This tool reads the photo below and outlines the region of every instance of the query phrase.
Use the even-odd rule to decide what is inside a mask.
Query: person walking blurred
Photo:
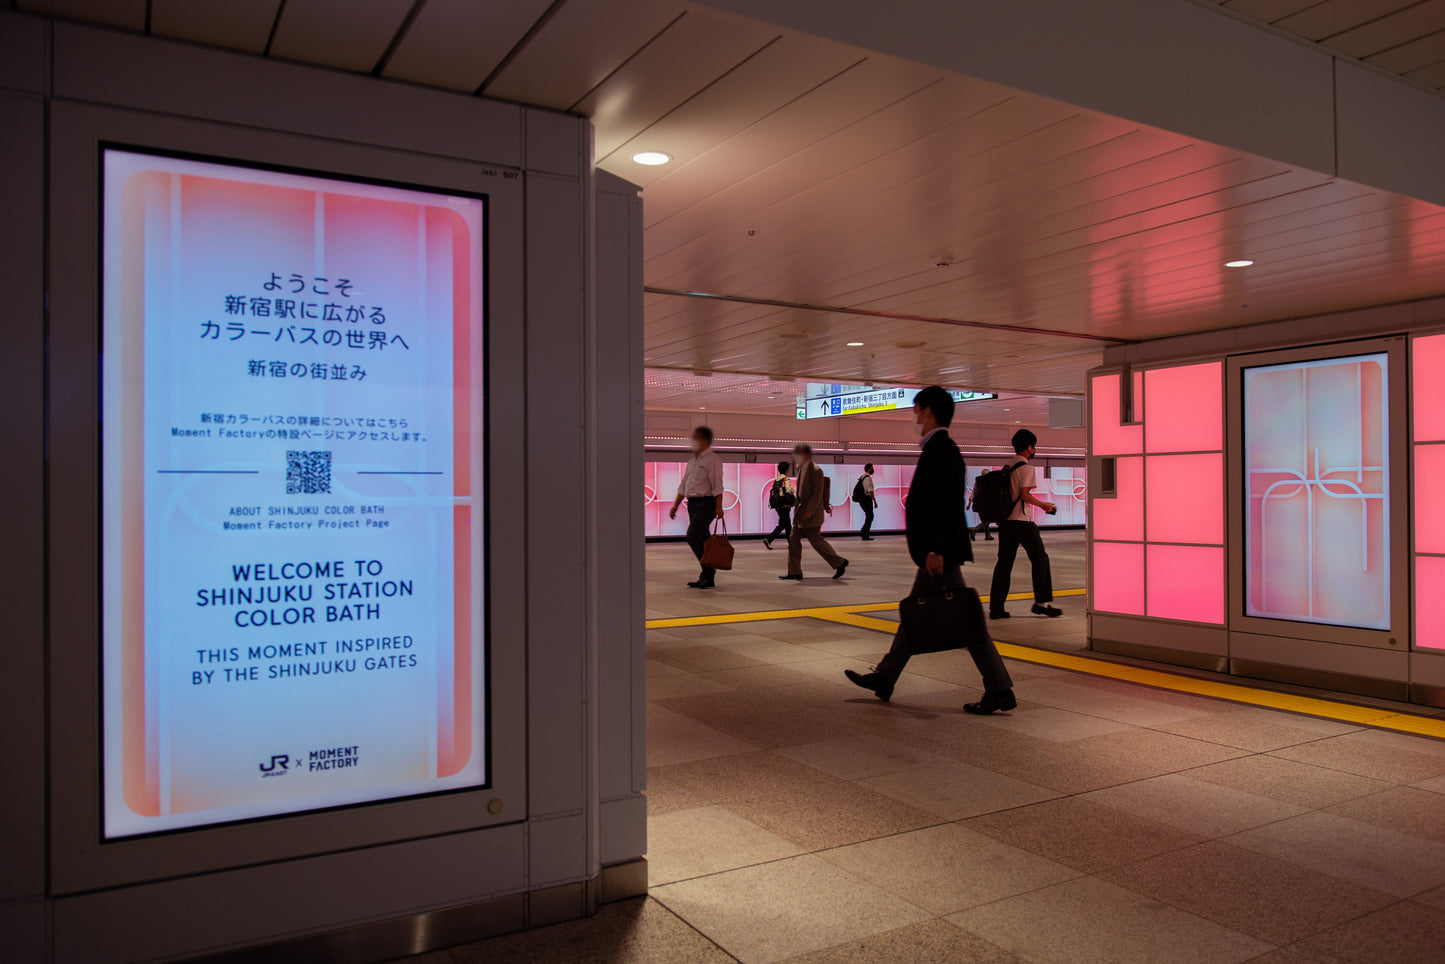
[[[786,580],[801,580],[803,576],[801,563],[802,553],[801,541],[805,538],[834,571],[833,579],[841,579],[850,562],[836,553],[821,533],[825,512],[829,511],[826,480],[823,471],[813,462],[811,446],[802,442],[794,448],[795,462],[798,466],[797,503],[789,543],[787,573],[778,578]]]
[[[852,500],[859,504],[866,517],[860,533],[862,541],[872,541],[871,530],[877,504],[874,481],[872,475],[874,468],[872,464],[867,463],[863,474],[855,485]]]
[[[787,539],[791,532],[791,519],[792,509],[796,504],[796,492],[792,482],[786,474],[790,464],[786,461],[779,461],[777,465],[777,474],[772,481],[769,494],[769,506],[777,513],[778,523],[769,535],[764,538],[764,546],[771,551],[773,541],[779,538]]]
[[[721,458],[711,448],[713,433],[708,426],[698,426],[693,433],[693,454],[684,471],[669,517],[675,519],[680,505],[686,498],[689,522],[686,539],[700,563],[713,519],[723,519],[723,475]],[[690,588],[715,588],[715,570],[703,565],[698,580],[687,583]]]

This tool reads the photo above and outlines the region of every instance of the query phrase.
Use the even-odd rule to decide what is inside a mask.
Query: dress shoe
[[[1036,615],[1040,615],[1052,618],[1061,616],[1063,614],[1061,610],[1049,604],[1034,604],[1031,611]]]
[[[782,580],[793,580],[800,581],[804,578],[802,574],[792,575],[794,574],[787,574],[777,577]]]
[[[994,620],[1005,619],[1010,618],[1011,614],[1003,610],[995,612],[991,611],[989,614],[989,619]]]
[[[702,589],[715,588],[715,583],[712,581],[706,581],[700,580],[687,583],[689,588],[695,588]]]
[[[763,541],[766,549],[771,550],[773,549],[772,542],[773,540],[770,538],[765,538]]]
[[[875,538],[871,536],[863,536],[861,541],[875,541]]]
[[[1011,689],[995,693],[986,693],[980,701],[963,705],[965,712],[976,715],[987,715],[997,712],[1006,712],[1017,708],[1017,702]]]
[[[884,680],[878,673],[874,672],[866,674],[861,674],[851,670],[844,670],[845,676],[856,685],[864,689],[871,691],[882,701],[888,701],[891,697],[893,690],[893,685]]]
[[[995,541],[994,537],[986,534],[985,537],[985,541]]]
[[[842,578],[849,564],[849,561],[845,559],[839,567],[835,571],[832,578],[835,580]]]

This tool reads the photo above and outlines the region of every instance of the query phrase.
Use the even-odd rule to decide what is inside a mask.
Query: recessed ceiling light
[[[643,151],[634,154],[632,158],[635,163],[647,166],[659,166],[670,162],[672,159],[671,155],[657,151]]]
[[[1242,268],[1252,266],[1255,262],[1249,259],[1240,259],[1226,262],[1224,267],[1235,268]]]
[[[865,343],[857,341],[852,342],[848,342],[847,345],[849,347],[863,347]]]

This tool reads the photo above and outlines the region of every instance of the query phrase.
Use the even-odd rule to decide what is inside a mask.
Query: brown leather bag
[[[711,569],[724,570],[732,570],[734,550],[727,538],[725,522],[719,519],[714,522],[712,533],[705,542],[700,562],[703,567]],[[724,528],[720,535],[717,531],[717,526],[720,522]]]

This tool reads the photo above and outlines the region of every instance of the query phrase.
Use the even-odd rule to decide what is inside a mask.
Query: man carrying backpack
[[[778,522],[775,528],[764,540],[765,547],[771,551],[773,541],[779,538],[788,539],[791,532],[791,511],[796,502],[796,495],[794,487],[787,474],[789,463],[781,460],[777,465],[777,476],[772,480],[769,496],[769,505],[777,514]]]
[[[863,541],[874,541],[870,533],[874,518],[874,512],[877,502],[872,474],[875,468],[869,462],[865,467],[865,471],[855,485],[852,495],[852,501],[858,504],[864,513],[865,520],[861,530],[861,537]]]
[[[1014,433],[1011,441],[1017,457],[1003,468],[1008,480],[1010,501],[1009,512],[999,518],[999,551],[990,592],[990,619],[1001,619],[1010,617],[1005,607],[1011,580],[1011,573],[1018,549],[1022,546],[1030,560],[1035,601],[1032,610],[1034,614],[1057,618],[1063,612],[1052,605],[1053,593],[1049,557],[1043,545],[1039,529],[1030,516],[1029,507],[1036,507],[1051,515],[1057,511],[1055,504],[1039,500],[1033,493],[1037,483],[1035,468],[1027,462],[1035,454],[1037,436],[1026,428]]]

